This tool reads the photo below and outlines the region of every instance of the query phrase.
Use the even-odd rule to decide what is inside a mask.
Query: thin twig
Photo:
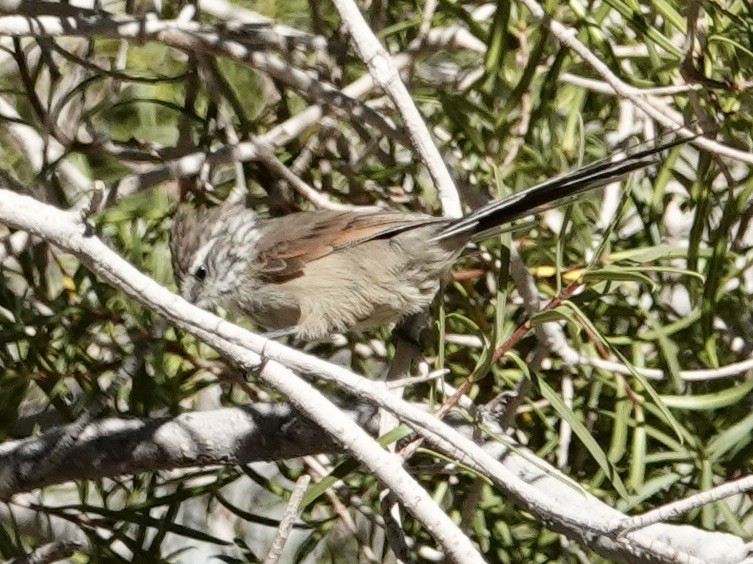
[[[414,146],[431,174],[438,191],[444,214],[450,217],[460,217],[462,213],[458,192],[440,154],[431,137],[430,133],[405,85],[401,80],[395,63],[368,26],[358,7],[353,0],[334,0],[335,5],[348,29],[354,44],[360,53],[374,80],[389,95],[404,120]]]
[[[291,530],[299,512],[300,503],[311,480],[311,476],[307,474],[303,474],[297,481],[291,493],[283,516],[277,529],[275,537],[270,547],[268,554],[264,560],[264,564],[275,564],[279,561]]]

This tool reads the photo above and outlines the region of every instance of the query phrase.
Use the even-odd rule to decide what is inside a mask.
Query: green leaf
[[[663,244],[659,245],[646,247],[638,247],[610,253],[608,256],[609,260],[615,262],[626,260],[638,263],[645,263],[657,261],[663,259],[667,259],[684,258],[687,254],[687,248],[673,245]]]
[[[588,330],[591,335],[598,337],[601,342],[610,349],[613,354],[618,357],[619,361],[627,367],[630,371],[632,376],[638,380],[658,409],[666,423],[671,426],[680,440],[684,441],[684,429],[664,404],[655,389],[643,375],[635,369],[632,365],[616,348],[612,347],[576,304],[568,300],[562,301],[562,306],[572,309],[576,314],[580,323]]]
[[[593,270],[589,270],[583,273],[583,280],[591,282],[596,281],[625,282],[636,282],[641,284],[645,284],[651,287],[652,291],[656,288],[655,282],[650,278],[636,269],[613,267],[603,267]]]
[[[730,387],[720,391],[706,394],[690,395],[662,395],[662,400],[668,408],[694,411],[715,410],[737,404],[743,400],[753,389],[753,379],[739,385]]]
[[[646,469],[646,450],[647,446],[646,435],[646,424],[643,409],[639,404],[634,406],[636,423],[632,438],[630,465],[630,485],[634,491],[639,491],[643,488]]]
[[[484,61],[484,66],[487,72],[496,75],[501,67],[503,62],[503,50],[507,31],[507,27],[510,15],[511,4],[509,0],[498,0],[494,18],[489,31],[488,46]]]
[[[630,8],[626,3],[619,0],[606,0],[607,3],[615,9],[629,22],[628,24],[660,46],[669,53],[678,59],[681,55],[680,49],[673,44],[671,40],[667,38],[646,21],[643,15],[639,10],[637,4],[634,8]]]
[[[731,451],[735,451],[750,443],[753,430],[753,412],[710,440],[706,450],[709,460],[716,461]]]
[[[569,424],[575,434],[585,447],[620,495],[626,500],[629,496],[616,469],[611,463],[605,453],[594,438],[592,434],[566,405],[559,396],[543,379],[539,379],[538,384],[543,397],[549,401],[559,416]]]

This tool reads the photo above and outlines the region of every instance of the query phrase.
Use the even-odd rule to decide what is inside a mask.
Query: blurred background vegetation
[[[622,184],[543,215],[467,254],[435,310],[417,373],[447,367],[446,382],[456,386],[473,375],[470,395],[480,407],[516,389],[526,397],[515,406],[513,437],[619,510],[639,512],[748,473],[753,445],[750,369],[719,370],[750,359],[753,343],[750,194],[753,184],[748,165],[684,147],[672,150],[659,166]],[[204,153],[262,135],[318,101],[314,94],[230,57],[178,48],[168,42],[91,35],[79,38],[3,38],[0,53],[0,156],[3,175],[32,196],[65,208],[85,201],[91,179],[103,180],[110,189],[141,173],[139,190],[120,190],[94,219],[97,232],[136,267],[174,289],[167,246],[170,217],[180,199],[214,205],[235,189],[246,190],[259,212],[278,214],[313,206],[262,161],[210,164],[197,175],[150,182],[145,173],[188,153]],[[488,3],[440,0],[426,13],[424,3],[376,0],[361,7],[388,51],[411,55],[402,75],[452,171],[468,209],[664,132],[609,89],[595,70],[556,41],[519,2]],[[95,402],[106,405],[98,415],[149,417],[254,401],[275,401],[268,391],[252,385],[253,397],[220,378],[235,369],[194,338],[159,324],[157,316],[98,280],[75,259],[36,239],[0,227],[0,436],[8,442],[56,424],[74,421]],[[294,479],[313,468],[309,460],[155,473],[56,486],[34,494],[33,519],[65,515],[71,536],[89,541],[76,558],[82,561],[204,561],[210,556],[253,562],[263,558]],[[753,5],[743,0],[689,3],[678,0],[542,2],[548,15],[567,26],[617,77],[671,106],[688,123],[708,125],[711,138],[749,152],[753,125],[749,69],[753,68]],[[335,105],[273,152],[295,173],[335,202],[439,213],[436,190],[415,152]],[[549,531],[472,473],[420,473],[422,483],[495,562],[600,561],[599,557]],[[389,561],[377,517],[379,488],[372,476],[357,469],[343,475],[343,486],[307,505],[285,554],[286,561]],[[366,73],[331,4],[324,2],[238,2],[230,14],[242,22],[250,10],[323,40],[325,46],[297,37],[269,55],[340,88]],[[313,352],[376,378],[393,352],[387,329],[310,345]],[[507,270],[509,245],[517,247],[543,301],[554,297],[576,279],[580,290],[554,310],[531,319]],[[697,527],[750,537],[752,504],[743,496],[683,516]],[[580,360],[565,362],[529,333],[494,363],[489,354],[524,323],[558,322]],[[0,555],[11,559],[48,540],[41,527],[25,524],[9,504],[0,527]],[[226,21],[215,1],[196,4],[196,20],[220,28]],[[644,379],[590,361],[604,357],[626,366],[657,369],[658,378]],[[402,123],[382,92],[374,88],[364,99],[383,116]],[[97,7],[118,14],[149,12],[149,3],[105,1]],[[422,384],[405,391],[414,402],[442,401],[433,385]],[[406,515],[404,528],[419,546],[433,546],[432,538]],[[427,449],[408,461],[408,466],[436,468],[439,459]],[[164,1],[158,18],[174,19],[188,3]],[[340,499],[359,532],[351,535],[337,512]],[[233,38],[253,44],[260,25],[251,25]],[[339,464],[336,459],[319,461],[326,469]]]

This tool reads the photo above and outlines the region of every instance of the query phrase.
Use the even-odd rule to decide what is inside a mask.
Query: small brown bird
[[[659,153],[686,141],[678,140],[662,145],[645,147],[576,170],[500,200],[491,202],[456,220],[420,214],[395,212],[308,211],[277,218],[263,218],[240,205],[220,206],[198,214],[182,207],[174,219],[170,242],[174,272],[183,297],[201,307],[221,306],[232,312],[245,314],[263,327],[274,330],[284,329],[304,340],[316,339],[331,333],[387,324],[428,308],[449,270],[469,242],[481,240],[514,220],[549,207],[582,192],[602,186],[630,172],[657,162]]]

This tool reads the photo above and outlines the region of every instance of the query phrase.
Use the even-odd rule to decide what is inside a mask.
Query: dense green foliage
[[[530,381],[527,397],[518,404],[513,437],[612,506],[627,512],[643,511],[748,473],[753,445],[750,371],[693,379],[695,369],[720,369],[747,359],[753,349],[750,207],[753,179],[745,163],[684,147],[673,149],[657,167],[626,179],[611,210],[598,193],[534,219],[468,253],[433,313],[436,321],[424,339],[424,369],[447,368],[446,382],[455,386],[472,376],[469,395],[480,407]],[[318,100],[242,61],[206,52],[188,52],[166,42],[95,37],[3,40],[0,127],[3,175],[29,194],[64,208],[80,203],[81,189],[67,172],[72,169],[113,187],[129,175],[144,173],[187,153],[209,151],[263,134]],[[666,131],[608,89],[597,71],[552,36],[517,2],[488,5],[440,0],[429,22],[432,28],[462,28],[487,49],[483,52],[439,41],[417,51],[404,79],[453,173],[467,207],[520,189]],[[100,415],[148,417],[195,410],[201,396],[222,405],[277,399],[261,388],[239,389],[228,375],[237,371],[196,339],[157,323],[157,316],[96,278],[76,260],[39,240],[22,241],[5,232],[0,275],[0,433],[7,442],[53,423],[72,422],[96,400],[107,405]],[[708,125],[711,139],[749,152],[753,122],[749,69],[753,68],[753,8],[749,2],[700,2],[698,18],[689,18],[685,1],[601,1],[542,4],[622,80],[677,111],[687,123]],[[197,469],[187,472],[149,472],[50,488],[33,511],[65,516],[92,541],[81,553],[96,561],[122,560],[121,542],[138,562],[171,560],[201,540],[227,559],[257,561],[277,522],[263,519],[268,508],[284,504],[292,481],[308,467],[297,460],[276,466]],[[273,151],[279,159],[334,201],[441,213],[432,181],[415,153],[334,104],[325,116]],[[263,163],[209,165],[197,176],[161,181],[112,200],[93,219],[98,234],[137,268],[173,288],[167,240],[170,218],[180,198],[213,205],[240,183],[260,211],[276,214],[312,206]],[[479,476],[462,470],[455,474],[421,472],[421,482],[495,562],[547,562],[591,552],[567,542],[513,505]],[[379,484],[355,465],[345,465],[344,485],[332,493],[347,506],[362,534],[346,534],[329,496],[321,496],[305,508],[289,555],[326,561],[355,561],[378,537]],[[365,73],[365,64],[347,42],[336,11],[328,2],[237,2],[293,27],[325,37],[327,51],[298,47],[280,55],[292,65],[341,88]],[[309,346],[313,354],[347,363],[358,373],[379,377],[392,353],[388,329]],[[367,18],[390,53],[405,52],[420,36],[423,2],[372,2]],[[705,506],[682,517],[698,527],[749,537],[751,505],[742,497]],[[544,303],[575,281],[577,291],[548,312],[529,317],[508,271],[509,245],[516,245]],[[489,358],[520,326],[557,321],[581,361],[567,364],[530,332],[494,363]],[[0,527],[0,554],[7,559],[45,541],[7,518]],[[180,514],[231,512],[233,546],[222,546],[206,521],[178,518]],[[595,367],[601,355],[623,366],[660,369],[659,380]],[[26,125],[49,147],[44,157],[19,141],[11,126]],[[405,392],[412,401],[443,401],[434,384],[420,384]],[[377,88],[368,96],[381,115],[400,125],[400,118]],[[427,532],[406,516],[405,531],[421,545],[435,546]],[[423,449],[407,465],[437,470],[434,453]],[[161,19],[177,17],[179,7],[167,1]],[[689,52],[686,43],[689,20],[696,35]],[[220,25],[208,9],[197,20]],[[652,90],[687,84],[677,92]],[[549,360],[534,363],[537,351]]]

